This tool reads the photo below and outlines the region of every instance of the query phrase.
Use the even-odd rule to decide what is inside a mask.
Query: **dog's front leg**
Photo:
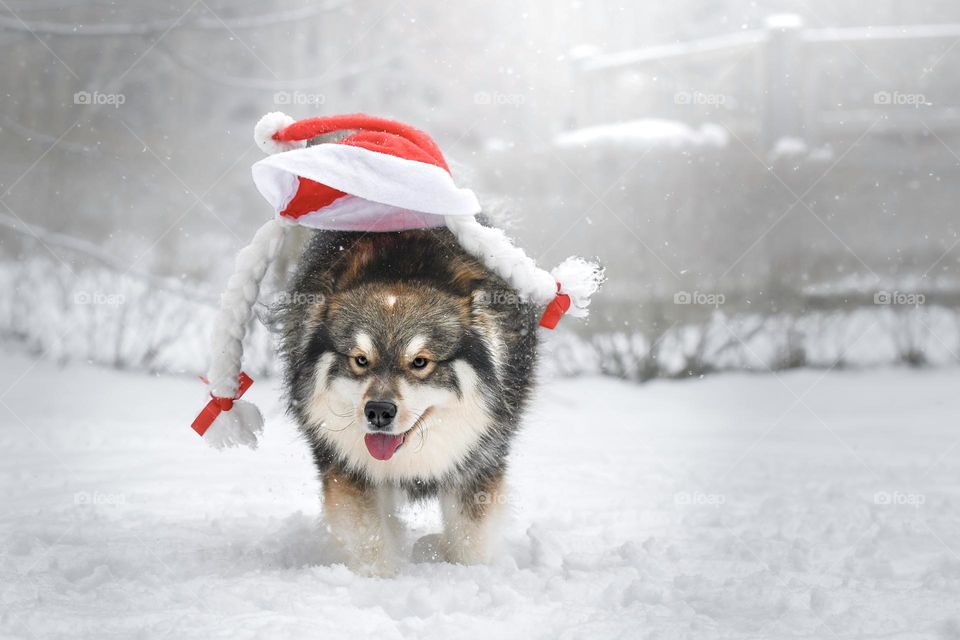
[[[388,490],[361,483],[347,475],[329,470],[323,476],[324,516],[333,536],[340,542],[348,555],[348,564],[352,570],[365,575],[388,576],[397,573],[395,527],[390,525],[394,503]]]
[[[490,562],[497,527],[505,507],[506,499],[501,475],[494,479],[475,485],[446,493],[441,496],[441,507],[444,523],[444,530],[440,542],[440,550],[447,562],[462,564],[478,564]]]

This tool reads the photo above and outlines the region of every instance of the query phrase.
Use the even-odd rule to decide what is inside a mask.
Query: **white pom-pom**
[[[295,122],[293,118],[281,112],[271,112],[263,116],[254,127],[254,139],[259,148],[268,154],[273,154],[305,147],[306,141],[281,142],[274,139],[273,135]]]
[[[567,313],[572,316],[583,318],[587,316],[591,296],[598,291],[604,280],[604,270],[598,263],[590,262],[578,257],[570,257],[552,270],[551,274],[560,285],[560,292],[568,295],[571,300],[571,306]]]
[[[256,405],[237,399],[230,410],[221,412],[203,435],[203,440],[216,449],[222,449],[242,445],[255,450],[259,443],[259,438],[262,433],[264,424],[263,417]]]

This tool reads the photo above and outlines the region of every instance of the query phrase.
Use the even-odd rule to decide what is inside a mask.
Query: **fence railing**
[[[763,28],[678,43],[589,56],[577,60],[580,90],[574,117],[578,127],[646,117],[678,116],[682,119],[716,120],[769,149],[783,138],[801,138],[813,143],[838,135],[859,136],[869,128],[875,133],[922,134],[928,131],[955,134],[960,130],[960,78],[955,61],[960,60],[960,24],[825,28],[808,28],[798,15],[770,17]]]

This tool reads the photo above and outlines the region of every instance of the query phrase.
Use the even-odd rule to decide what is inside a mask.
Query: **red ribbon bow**
[[[560,283],[556,283],[558,292],[554,299],[549,302],[542,316],[539,325],[551,330],[555,328],[562,317],[569,309],[571,305],[571,300],[568,294],[560,293]]]
[[[253,380],[246,373],[241,371],[239,375],[239,385],[237,393],[233,398],[216,397],[211,394],[211,399],[195,419],[191,426],[202,437],[217,417],[224,411],[229,411],[232,409],[234,400],[239,399],[249,388],[253,384]],[[205,378],[201,378],[205,384],[209,382]]]

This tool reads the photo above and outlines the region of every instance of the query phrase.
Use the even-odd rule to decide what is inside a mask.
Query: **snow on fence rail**
[[[768,33],[764,30],[751,30],[742,32],[700,39],[695,41],[656,46],[621,52],[591,56],[582,61],[581,69],[586,72],[593,72],[616,69],[677,58],[683,58],[720,53],[727,53],[746,50],[766,41]]]
[[[842,43],[877,42],[896,40],[929,40],[944,39],[953,40],[960,39],[960,24],[947,24],[857,27],[844,27],[809,29],[804,31],[803,36],[804,40],[811,43],[824,42]]]

